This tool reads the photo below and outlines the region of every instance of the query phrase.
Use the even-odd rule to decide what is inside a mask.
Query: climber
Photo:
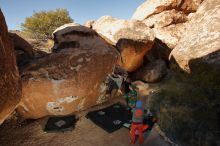
[[[143,101],[139,100],[136,102],[136,106],[132,111],[133,115],[132,116],[132,122],[130,132],[130,140],[131,144],[134,144],[135,143],[136,131],[138,132],[138,136],[139,144],[142,144],[143,142],[143,126],[144,112]]]
[[[123,94],[124,98],[125,96],[127,106],[128,108],[128,110],[130,110],[135,107],[135,106],[137,99],[137,90],[136,92],[137,87],[131,84],[131,82],[130,78],[126,78],[126,79],[127,80],[123,81],[121,90]]]
[[[116,95],[118,91],[118,89],[122,88],[121,87],[121,85],[123,81],[123,77],[117,74],[113,73],[110,75],[108,75],[108,81],[109,79],[108,85],[109,83],[108,88],[109,88],[108,91],[110,95],[110,99],[113,99]]]

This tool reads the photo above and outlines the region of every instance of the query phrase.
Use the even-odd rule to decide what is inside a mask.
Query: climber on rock
[[[133,85],[132,84],[130,78],[126,78],[126,79],[127,80],[123,81],[121,90],[123,94],[124,98],[125,96],[127,106],[129,110],[130,110],[135,107],[135,106],[137,99],[137,90],[136,92],[137,87]]]
[[[110,95],[110,99],[113,99],[116,95],[118,91],[121,87],[123,81],[123,77],[117,74],[113,73],[110,75],[108,75],[108,81],[109,79],[108,84],[108,92]]]
[[[127,76],[127,72],[119,66],[117,65],[115,65],[115,66],[112,73],[107,76],[107,82],[108,86],[107,84],[108,87],[107,94],[110,94],[110,99],[114,98],[116,95],[119,89],[121,92],[121,87],[123,82],[126,80]]]

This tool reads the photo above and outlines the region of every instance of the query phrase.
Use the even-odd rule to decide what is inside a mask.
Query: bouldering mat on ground
[[[123,124],[128,122],[130,121],[132,116],[130,111],[126,109],[127,108],[123,105],[119,103],[113,105],[103,109],[94,111],[88,113],[86,117],[90,119],[92,121],[97,125],[106,131],[110,133],[115,131],[119,129],[123,126]]]
[[[44,131],[48,133],[57,132],[64,132],[73,130],[78,119],[75,119],[77,118],[73,115],[69,116],[55,117],[50,117],[47,122],[45,126]]]

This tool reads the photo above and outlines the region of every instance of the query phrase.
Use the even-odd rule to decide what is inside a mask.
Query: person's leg
[[[138,135],[139,143],[140,144],[144,143],[143,142],[143,124],[139,124],[137,128],[138,129],[139,137]]]
[[[129,103],[129,98],[125,92],[124,96],[126,101],[126,108],[129,112],[130,108]]]
[[[136,137],[135,133],[136,129],[136,125],[132,124],[131,126],[130,133],[130,141],[133,145],[135,142],[135,135]]]
[[[129,100],[127,95],[124,95],[126,100],[126,106],[129,107],[129,103],[128,102]]]
[[[113,89],[111,92],[110,100],[111,99],[112,99],[116,96],[118,89]]]

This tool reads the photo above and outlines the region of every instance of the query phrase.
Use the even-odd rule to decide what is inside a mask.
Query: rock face
[[[139,43],[132,40],[128,40],[124,39],[126,40],[122,40],[117,43],[117,48],[123,48],[121,49],[120,50],[121,58],[118,60],[118,64],[127,71],[130,72],[132,72],[136,70],[142,65],[144,61],[144,57],[151,48],[152,48],[153,42],[147,43],[148,44],[143,43]]]
[[[220,2],[218,1],[212,0],[208,1],[208,0],[203,2],[201,6],[191,20],[188,25],[187,31],[180,41],[179,43],[171,53],[171,58],[175,60],[182,69],[188,72],[190,72],[191,66],[194,62],[210,64],[219,65],[220,59],[220,17],[219,19],[220,13]]]
[[[9,35],[13,43],[13,44],[16,54],[17,63],[19,67],[25,64],[31,59],[34,57],[34,51],[32,46],[25,40],[19,36],[15,33],[9,33]]]
[[[109,47],[111,45],[106,45],[107,43],[99,37],[95,31],[84,26],[82,26],[76,23],[69,23],[71,24],[66,24],[56,29],[53,34],[54,38],[54,46],[52,49],[53,52],[58,52],[63,49],[70,48],[77,48],[90,47],[97,48],[95,47],[102,48],[105,46]],[[103,50],[105,50],[104,48]]]
[[[203,0],[148,0],[145,2],[137,8],[136,12],[133,14],[132,19],[141,20],[143,20],[151,16],[162,12],[166,10],[176,9],[177,10],[182,11],[187,14],[188,13],[195,12],[200,4]]]
[[[118,62],[123,68],[130,72],[134,71],[139,68],[142,64],[144,55],[151,49],[155,38],[153,34],[153,31],[149,28],[143,23],[139,21],[134,20],[130,21],[117,19],[110,16],[104,16],[97,20],[93,26],[93,29],[97,31],[101,36],[109,42],[117,47],[120,52],[121,56],[121,57]]]
[[[202,2],[204,0],[148,0],[140,6],[136,11],[133,16],[132,19],[143,21],[148,27],[153,28],[154,33],[156,38],[157,38],[167,45],[170,49],[170,52],[177,45],[186,28],[186,22],[191,18],[187,15],[194,13]]]
[[[157,38],[167,45],[170,49],[171,50],[177,45],[183,34],[186,30],[186,24],[184,23],[178,23],[180,24],[176,24],[161,28],[153,28],[153,30],[155,34],[156,38]]]
[[[145,55],[144,62],[146,63],[153,62],[159,59],[161,59],[165,61],[167,62],[165,63],[169,64],[170,60],[169,62],[169,56],[171,51],[169,47],[164,43],[160,40],[156,38],[153,46],[151,50],[148,54]]]
[[[16,63],[15,53],[11,42],[9,36],[6,23],[3,15],[0,9],[0,124],[6,119],[8,115],[12,113],[17,105],[21,97],[21,90],[20,79]]]
[[[187,17],[184,12],[175,10],[176,9],[174,9],[170,10],[164,11],[156,15],[153,15],[147,19],[143,20],[143,21],[148,27],[155,28],[153,27],[157,28],[160,28],[168,26],[173,24],[182,23],[186,22],[188,18]]]
[[[132,75],[132,78],[135,80],[140,80],[146,82],[150,82],[150,83],[159,81],[165,76],[167,72],[166,63],[162,60],[155,60],[157,61],[148,64],[140,69]]]
[[[24,118],[39,118],[48,115],[64,115],[69,114],[75,111],[81,110],[108,100],[104,97],[106,87],[104,82],[108,73],[111,73],[114,66],[117,60],[117,54],[114,48],[97,35],[95,31],[88,28],[87,27],[72,23],[59,27],[54,33],[55,45],[53,51],[57,53],[53,53],[47,57],[39,59],[23,70],[22,74],[23,90],[23,97],[17,110]]]
[[[128,39],[136,41],[140,40],[140,42],[144,42],[153,41],[154,39],[153,32],[143,23],[139,21],[133,20],[132,21],[119,19],[109,16],[104,16],[99,19],[93,24],[93,29],[97,31],[99,34],[114,45],[116,45],[119,40],[122,39]]]
[[[176,46],[182,35],[182,34],[185,30],[185,21],[186,23],[188,19],[186,14],[184,12],[175,10],[176,9],[174,9],[170,10],[164,11],[158,14],[153,15],[143,21],[145,24],[153,29],[155,36],[168,46],[168,47],[172,49]]]

